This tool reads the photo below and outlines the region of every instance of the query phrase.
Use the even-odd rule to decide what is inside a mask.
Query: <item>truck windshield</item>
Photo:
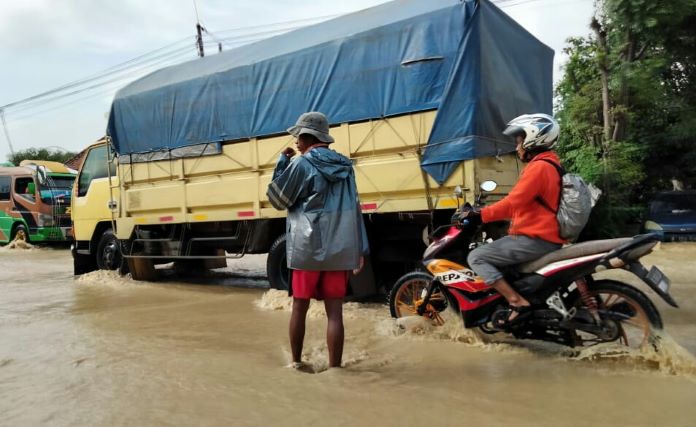
[[[46,183],[41,186],[40,191],[42,202],[47,204],[62,203],[69,203],[73,184],[74,184],[75,177],[60,176],[49,176]]]

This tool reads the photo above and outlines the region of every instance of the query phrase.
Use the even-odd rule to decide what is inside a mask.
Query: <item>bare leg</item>
[[[324,302],[328,320],[327,331],[327,343],[329,354],[329,367],[341,367],[344,339],[344,330],[342,314],[342,299],[326,299]]]
[[[490,285],[493,287],[507,300],[510,305],[516,307],[528,306],[531,304],[513,288],[508,284],[506,280],[501,278]],[[519,314],[513,311],[507,321],[514,319]]]
[[[292,355],[293,362],[297,363],[301,363],[301,357],[305,332],[306,315],[310,304],[310,299],[303,299],[293,298],[293,305],[289,328],[289,332]]]

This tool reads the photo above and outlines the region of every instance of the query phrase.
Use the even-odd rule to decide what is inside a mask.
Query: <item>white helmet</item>
[[[550,150],[555,146],[559,136],[560,128],[558,123],[552,116],[545,114],[538,113],[536,114],[527,114],[517,117],[509,122],[503,134],[509,136],[515,136],[520,135],[524,137],[522,146],[525,151],[531,151]]]

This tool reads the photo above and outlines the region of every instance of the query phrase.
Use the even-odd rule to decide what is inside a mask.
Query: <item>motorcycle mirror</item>
[[[457,185],[454,190],[454,194],[457,198],[461,198],[463,195],[463,191],[461,186]]]
[[[494,191],[497,187],[497,183],[496,182],[491,180],[483,181],[480,185],[481,190],[486,192],[490,192]]]

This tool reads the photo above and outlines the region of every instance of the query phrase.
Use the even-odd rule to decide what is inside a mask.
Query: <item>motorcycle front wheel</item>
[[[402,276],[394,285],[389,294],[388,300],[392,317],[399,318],[410,316],[418,316],[417,309],[422,304],[426,293],[426,289],[428,285],[433,279],[432,275],[423,271],[415,271]],[[423,315],[438,325],[442,325],[446,322],[442,315],[451,305],[445,293],[438,287],[433,292]]]
[[[576,331],[576,344],[583,346],[593,345],[602,342],[617,342],[628,347],[637,349],[649,343],[653,335],[653,330],[662,330],[662,321],[659,313],[648,297],[642,292],[634,287],[621,282],[610,280],[601,280],[593,283],[590,289],[590,293],[597,303],[599,316],[603,323],[604,333],[600,335],[592,334],[582,331]],[[576,302],[576,307],[584,308],[582,302],[579,297]]]

